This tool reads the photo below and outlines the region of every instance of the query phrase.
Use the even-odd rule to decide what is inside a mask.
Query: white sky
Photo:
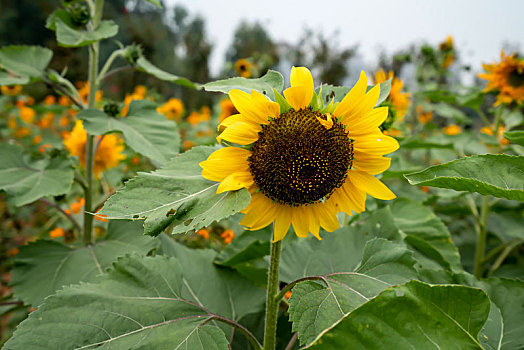
[[[205,19],[207,36],[213,45],[211,57],[211,72],[216,74],[223,64],[225,52],[231,41],[235,29],[242,19],[252,22],[257,21],[263,24],[273,40],[296,43],[303,32],[305,25],[311,28],[321,30],[326,36],[339,29],[338,41],[343,48],[359,43],[358,52],[369,66],[376,64],[381,47],[388,55],[413,43],[429,42],[436,45],[449,34],[453,35],[463,63],[472,64],[474,70],[481,70],[481,62],[488,62],[498,59],[502,47],[505,42],[524,50],[524,0],[361,0],[357,1],[311,0],[164,0],[169,7],[179,4],[187,8],[191,15],[199,14]]]

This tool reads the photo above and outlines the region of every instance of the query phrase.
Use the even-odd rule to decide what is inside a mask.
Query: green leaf
[[[270,241],[271,231],[267,228],[255,231],[245,231],[240,235],[239,235],[216,256],[215,263],[222,266],[233,267],[238,264],[243,263],[262,258],[270,254]]]
[[[420,172],[404,175],[412,185],[425,186],[430,186],[453,189],[457,191],[477,192],[484,195],[491,195],[497,197],[524,201],[524,157],[501,154],[495,155],[487,154],[458,159],[450,162],[430,167]]]
[[[280,108],[280,114],[282,114],[292,109],[292,107],[286,99],[275,89],[273,89],[274,94],[275,98],[275,102],[276,102],[279,104]]]
[[[163,168],[151,173],[140,173],[125,184],[124,188],[108,199],[100,213],[115,219],[146,219],[144,224],[145,234],[157,235],[172,223],[172,233],[182,233],[208,226],[213,222],[227,217],[236,213],[247,206],[250,201],[250,196],[248,191],[244,189],[216,194],[219,183],[204,179],[201,175],[201,168],[198,164],[206,159],[217,148],[211,147],[196,147],[184,153],[165,164]]]
[[[524,282],[519,280],[514,280],[503,278],[491,278],[486,280],[481,281],[480,285],[488,294],[492,303],[492,311],[480,338],[486,349],[500,349],[504,350],[524,348],[524,339],[521,334],[524,334],[524,305],[521,300],[524,300]]]
[[[26,350],[47,349],[129,349],[133,348],[152,349],[166,348],[173,349],[228,349],[228,342],[223,331],[212,322],[208,323],[215,316],[199,306],[181,299],[183,280],[180,266],[175,259],[159,256],[153,258],[149,257],[128,256],[118,260],[113,269],[99,279],[100,283],[90,283],[71,286],[46,299],[45,303],[26,320],[19,325],[13,336],[5,345],[4,349],[22,349]]]
[[[409,251],[400,244],[378,238],[367,242],[363,254],[362,260],[355,272],[341,272],[329,274],[321,277],[325,286],[315,282],[301,282],[294,287],[290,300],[289,315],[290,320],[293,324],[293,331],[298,333],[301,345],[312,343],[326,330],[338,322],[349,313],[394,284],[404,282],[416,276],[416,272],[413,267],[415,261]]]
[[[436,285],[432,286],[418,281],[412,281],[400,286],[390,288],[347,315],[344,319],[320,338],[311,348],[316,349],[343,349],[350,343],[352,349],[453,349],[483,349],[477,337],[489,314],[489,299],[482,290],[459,285]]]
[[[524,147],[524,131],[513,131],[509,132],[505,132],[504,134],[504,137],[512,143],[517,144]]]
[[[255,285],[233,270],[215,265],[213,261],[217,253],[210,249],[190,249],[176,242],[169,236],[163,235],[159,236],[162,243],[162,254],[176,258],[182,267],[183,274],[182,297],[204,307],[212,312],[237,321],[248,314],[262,310],[265,302],[265,289]]]
[[[23,150],[18,146],[10,144],[0,144],[0,188],[7,192],[9,201],[16,206],[21,206],[37,200],[45,196],[53,196],[65,194],[70,191],[74,176],[74,169],[72,160],[64,154],[60,153],[50,158],[46,158],[33,160],[23,154]]]
[[[385,208],[375,212],[360,222],[339,229],[332,233],[322,232],[322,242],[313,237],[296,240],[283,247],[280,265],[280,277],[282,281],[290,282],[306,276],[321,275],[337,272],[354,271],[362,261],[364,248],[367,242],[377,237],[400,241],[402,238],[395,224],[389,208]]]
[[[89,45],[95,42],[115,36],[118,32],[118,26],[113,20],[102,20],[96,30],[86,30],[78,27],[72,26],[61,18],[59,15],[54,18],[54,24],[56,28],[56,34],[58,43],[62,46],[67,47],[79,47]]]
[[[445,103],[439,103],[432,106],[432,111],[445,118],[450,119],[458,123],[465,124],[471,124],[471,121],[465,113],[461,110],[449,104]]]
[[[162,164],[177,155],[179,151],[180,141],[180,135],[176,123],[167,119],[156,111],[156,106],[152,101],[144,100],[140,100],[131,102],[127,116],[122,118],[114,118],[110,117],[103,112],[97,109],[90,109],[84,110],[78,113],[78,117],[84,121],[84,127],[89,133],[96,134],[104,134],[112,132],[120,132],[123,134],[126,144],[138,152],[148,157],[157,163]]]
[[[345,96],[351,89],[350,87],[342,86],[335,86],[328,84],[323,84],[315,90],[319,94],[324,104],[327,105],[332,99],[336,103],[341,101]]]
[[[390,93],[391,87],[391,83],[393,78],[391,78],[387,80],[380,84],[380,94],[376,105],[379,105],[386,100]],[[368,91],[373,87],[372,85],[372,87],[368,87]]]
[[[418,252],[416,257],[419,261],[428,258],[440,264],[434,268],[443,267],[447,269],[451,269],[461,271],[462,267],[458,250],[451,240],[451,236],[447,228],[442,221],[429,209],[417,202],[406,199],[396,199],[391,206],[391,211],[396,225],[405,236],[403,240]]]
[[[171,82],[180,85],[195,89],[199,88],[199,84],[194,83],[186,78],[177,76],[170,73],[164,71],[155,66],[144,57],[140,57],[136,62],[136,66],[138,70],[151,75],[158,79]]]
[[[158,241],[143,235],[140,225],[134,222],[125,221],[110,221],[108,228],[108,233],[106,237],[95,244],[85,247],[73,247],[56,241],[46,240],[38,240],[20,248],[15,260],[15,267],[12,271],[13,275],[11,282],[15,295],[25,302],[36,307],[42,303],[46,297],[65,286],[81,282],[90,282],[95,280],[97,276],[105,272],[117,258],[131,252],[145,254],[155,247]]]
[[[46,48],[38,46],[15,46],[13,45],[0,48],[0,66],[10,73],[0,72],[0,84],[4,85],[21,84],[25,84],[29,82],[34,82],[39,81],[43,74],[45,69],[51,61],[53,55],[52,51]]]
[[[432,140],[422,139],[418,137],[410,138],[405,139],[400,142],[400,146],[404,149],[412,149],[423,148],[428,149],[428,148],[432,149],[436,148],[443,149],[453,149],[453,142],[448,139],[438,139]]]
[[[152,4],[161,9],[163,8],[162,4],[161,4],[160,0],[145,0],[148,2]]]
[[[273,99],[275,98],[273,91],[274,88],[279,93],[282,91],[284,84],[283,76],[277,71],[269,70],[264,76],[254,79],[250,79],[239,77],[232,78],[210,82],[203,85],[204,90],[208,91],[228,93],[230,91],[234,89],[239,89],[246,92],[251,93],[251,89],[257,91]]]

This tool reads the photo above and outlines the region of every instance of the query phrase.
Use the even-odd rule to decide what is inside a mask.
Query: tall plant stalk
[[[271,243],[270,264],[269,268],[268,279],[266,303],[265,328],[264,335],[264,350],[274,350],[276,342],[276,333],[279,300],[277,297],[279,290],[279,279],[278,275],[279,271],[279,265],[281,249],[281,241]]]

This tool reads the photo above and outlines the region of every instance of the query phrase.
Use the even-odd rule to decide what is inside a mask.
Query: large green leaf
[[[156,111],[156,106],[152,101],[144,100],[140,100],[131,102],[127,116],[122,118],[114,118],[110,117],[103,112],[97,109],[90,109],[79,112],[78,117],[84,121],[84,127],[89,133],[96,134],[104,134],[112,132],[120,132],[123,134],[126,144],[138,152],[161,164],[164,163],[178,154],[180,143],[180,135],[176,123],[167,119]]]
[[[74,169],[72,159],[60,152],[52,157],[46,157],[42,159],[33,160],[23,154],[22,148],[18,146],[10,144],[0,144],[0,188],[6,191],[8,195],[8,200],[16,206],[21,206],[37,200],[45,196],[53,195],[53,196],[65,194],[70,191],[74,176]]]
[[[245,189],[217,194],[216,190],[219,184],[205,179],[201,176],[201,168],[198,164],[206,159],[216,148],[212,147],[196,147],[191,150],[170,161],[162,168],[151,173],[140,173],[125,184],[124,188],[108,199],[100,213],[115,219],[145,219],[144,227],[146,234],[155,235],[160,234],[168,225],[173,224],[173,233],[182,233],[208,226],[213,222],[234,214],[247,206],[250,200],[250,195]]]
[[[118,26],[113,20],[102,20],[99,25],[95,30],[88,30],[70,25],[60,17],[56,16],[54,20],[54,24],[56,28],[56,34],[58,43],[62,46],[67,47],[79,47],[89,45],[97,41],[115,36],[118,32]]]
[[[492,195],[492,196],[524,201],[524,157],[518,156],[511,156],[503,154],[487,154],[458,159],[450,162],[430,167],[420,172],[404,175],[412,185],[425,186],[430,186],[453,189],[459,191],[477,192],[484,195]]]
[[[347,315],[344,319],[320,338],[311,348],[316,349],[346,349],[350,343],[352,349],[400,349],[483,349],[478,340],[478,335],[489,314],[489,299],[482,290],[459,285],[436,285],[432,286],[418,281],[412,281],[400,286],[390,288]]]
[[[264,76],[254,79],[247,79],[242,77],[238,77],[215,81],[207,83],[202,86],[206,91],[220,92],[227,93],[234,89],[238,89],[250,93],[252,89],[266,95],[272,99],[274,99],[274,94],[273,89],[276,89],[279,93],[282,91],[284,84],[283,76],[277,71],[269,70]]]
[[[87,283],[71,286],[46,299],[45,303],[30,315],[28,319],[20,324],[13,336],[5,345],[5,350],[62,349],[158,349],[162,348],[177,349],[228,349],[228,343],[222,330],[209,322],[214,316],[200,306],[182,299],[183,280],[180,266],[175,259],[160,256],[154,257],[127,256],[118,260],[113,269],[99,279],[99,283]]]
[[[504,137],[512,143],[517,144],[521,146],[524,146],[524,131],[512,131],[510,132],[506,132],[504,133]]]
[[[103,273],[119,257],[131,252],[146,254],[158,244],[158,240],[143,235],[140,225],[136,222],[122,221],[110,221],[107,236],[93,245],[79,247],[75,247],[49,240],[38,240],[20,248],[20,252],[16,255],[15,267],[12,271],[13,276],[11,282],[15,295],[25,302],[36,307],[43,302],[46,297],[65,286],[76,283],[94,281],[97,276]]]
[[[481,281],[480,285],[488,294],[492,303],[492,311],[483,331],[483,336],[480,338],[486,349],[490,349],[515,350],[524,348],[524,309],[524,282],[519,280],[513,280],[502,278],[492,278]]]
[[[190,249],[176,242],[170,236],[160,235],[160,239],[162,243],[162,253],[167,256],[176,257],[182,267],[183,274],[182,297],[208,309],[212,312],[237,321],[248,314],[262,310],[265,302],[265,289],[257,286],[233,270],[215,265],[213,261],[217,254],[214,250],[206,249]]]
[[[293,325],[293,331],[298,333],[301,345],[312,343],[326,330],[338,322],[349,313],[394,284],[404,282],[416,276],[416,272],[413,266],[415,262],[410,252],[402,245],[378,238],[368,241],[364,249],[362,260],[354,272],[341,272],[329,274],[322,276],[322,280],[325,285],[309,281],[300,283],[293,288],[293,292],[290,299],[289,318]]]
[[[417,251],[416,256],[417,260],[431,260],[439,264],[436,268],[443,267],[447,269],[462,270],[459,253],[458,250],[451,240],[451,236],[447,228],[442,221],[429,209],[417,202],[406,199],[396,199],[391,206],[391,211],[396,225],[405,236],[404,241]]]
[[[48,65],[53,55],[52,51],[46,48],[38,46],[8,46],[0,48],[0,67],[8,71],[8,73],[0,72],[0,85],[22,84],[39,81],[43,74],[45,69]]]
[[[315,90],[318,95],[319,93],[324,104],[327,105],[332,100],[336,103],[341,101],[347,94],[351,89],[351,87],[343,86],[335,86],[328,84],[323,84]],[[380,84],[380,94],[378,99],[377,104],[378,105],[387,99],[391,89],[391,84],[392,78],[391,78]],[[372,86],[368,86],[367,91],[374,87]]]
[[[199,84],[194,83],[190,81],[186,78],[177,76],[170,73],[164,71],[155,66],[149,61],[145,57],[141,57],[137,60],[136,65],[137,69],[148,74],[152,75],[158,79],[171,82],[180,85],[192,88],[199,88]]]

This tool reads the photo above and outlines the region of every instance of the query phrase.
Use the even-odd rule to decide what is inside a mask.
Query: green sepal
[[[273,87],[273,91],[275,96],[275,102],[277,102],[280,106],[280,114],[281,114],[285,113],[291,109],[292,109],[292,107],[286,99],[274,88]]]

